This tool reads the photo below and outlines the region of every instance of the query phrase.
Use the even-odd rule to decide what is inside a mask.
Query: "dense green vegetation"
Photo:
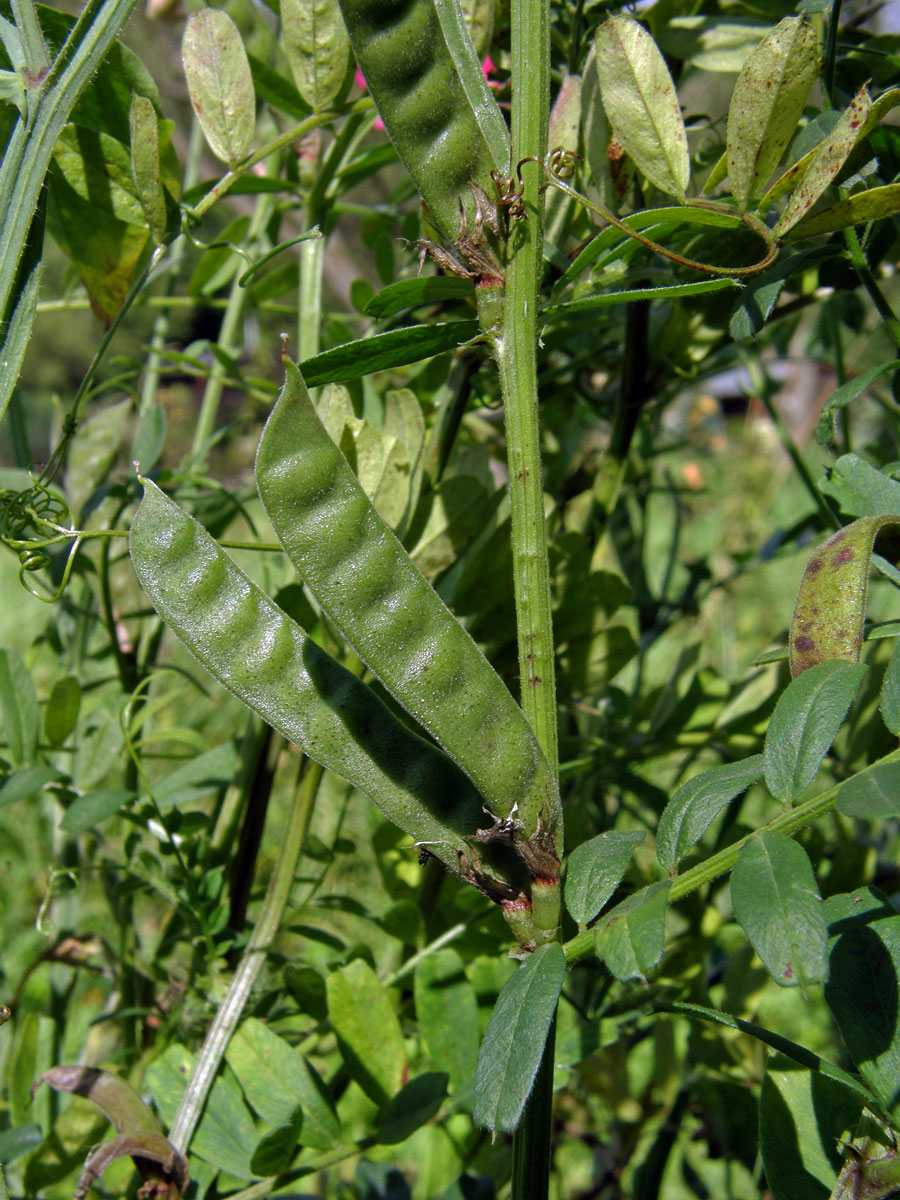
[[[897,603],[900,171],[898,40],[833,2],[660,0],[634,14],[591,0],[408,0],[238,0],[170,20],[132,13],[133,0],[91,0],[80,16],[15,0],[0,21],[4,156],[0,171],[0,600],[0,1197],[152,1193],[191,1197],[532,1198],[883,1200],[900,1192],[900,914],[896,913],[900,706]]]

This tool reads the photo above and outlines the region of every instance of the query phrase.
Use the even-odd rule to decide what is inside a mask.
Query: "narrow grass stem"
[[[271,943],[278,929],[292,889],[297,865],[305,839],[323,771],[319,765],[307,760],[287,827],[280,842],[278,857],[256,925],[225,997],[208,1032],[169,1134],[171,1144],[182,1153],[186,1153],[229,1041],[237,1026],[252,989],[260,973]]]

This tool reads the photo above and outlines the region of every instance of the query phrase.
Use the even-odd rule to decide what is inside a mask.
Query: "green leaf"
[[[146,222],[146,216],[132,174],[131,156],[128,147],[107,134],[70,124],[62,131],[54,153],[54,163],[71,189],[85,202],[127,224],[143,228]],[[134,97],[148,106],[155,125],[156,115],[150,100]]]
[[[55,165],[51,172],[47,214],[48,230],[61,249],[72,261],[89,293],[93,309],[104,322],[110,323],[117,314],[138,270],[149,236],[142,211],[139,224],[119,220],[105,207],[99,207],[70,186]]]
[[[860,131],[868,116],[872,104],[865,85],[857,94],[831,133],[818,145],[802,178],[774,229],[774,236],[781,238],[807,214],[840,170],[860,136]]]
[[[596,68],[605,113],[616,137],[637,168],[657,188],[682,200],[690,178],[690,163],[685,130],[675,87],[664,60],[651,35],[632,18],[615,15],[598,28],[595,40]]]
[[[471,1089],[480,1043],[477,1003],[474,988],[466,976],[461,958],[450,948],[428,955],[417,963],[414,979],[414,993],[417,1022],[427,1051],[434,1066],[448,1075],[453,1094],[464,1094]]]
[[[767,1184],[773,1200],[829,1200],[840,1169],[844,1146],[852,1137],[862,1109],[861,1098],[835,1080],[825,1078],[776,1055],[770,1059],[760,1095],[760,1145]]]
[[[426,515],[419,538],[409,555],[416,566],[427,578],[431,578],[455,563],[484,526],[487,515],[493,511],[500,499],[500,494],[493,497],[488,496],[479,480],[468,475],[456,475],[444,480],[427,494],[417,515],[417,526],[421,515]]]
[[[471,341],[481,333],[478,321],[464,320],[443,323],[425,324],[393,330],[341,345],[323,352],[299,364],[308,387],[355,379],[374,372],[407,365],[445,352]]]
[[[380,319],[389,318],[402,311],[444,302],[462,299],[474,300],[474,284],[471,280],[449,276],[420,276],[413,279],[400,280],[375,293],[366,304],[364,310],[365,315]]]
[[[900,359],[895,359],[871,369],[856,377],[834,391],[825,401],[816,430],[816,438],[820,445],[827,445],[833,442],[835,435],[835,421],[838,411],[848,406],[878,378],[883,374],[900,370]]]
[[[900,1117],[900,1040],[898,1000],[900,993],[900,917],[886,898],[873,889],[861,888],[854,892],[829,897],[824,907],[831,937],[830,972],[825,997],[852,1061],[866,1082],[877,1095],[895,1123]]]
[[[4,412],[17,380],[34,313],[39,273],[37,259],[43,231],[34,220],[55,143],[85,88],[88,95],[102,93],[111,73],[100,68],[106,55],[120,68],[129,56],[114,42],[135,5],[135,0],[106,0],[91,14],[92,19],[79,21],[53,84],[40,89],[27,121],[19,117],[8,137],[0,166],[0,320],[11,322],[3,331],[0,360],[0,417]],[[44,32],[55,21],[74,26],[74,19],[43,9]]]
[[[264,1121],[276,1127],[294,1127],[296,1110],[302,1108],[303,1118],[298,1140],[303,1144],[317,1150],[328,1150],[341,1141],[341,1127],[332,1102],[317,1074],[298,1051],[254,1017],[243,1021],[226,1048],[226,1060],[234,1072],[249,1103]]]
[[[510,149],[508,128],[498,105],[486,81],[481,62],[473,44],[469,22],[460,20],[461,6],[453,0],[433,0],[436,16],[459,82],[465,94],[468,106],[496,164],[501,170],[506,167]],[[462,9],[468,19],[467,6],[464,1]]]
[[[296,1153],[303,1124],[303,1112],[298,1108],[290,1121],[266,1133],[260,1140],[251,1158],[250,1166],[254,1174],[266,1177],[279,1174],[288,1169]]]
[[[195,754],[151,786],[151,790],[156,804],[162,812],[174,806],[190,804],[213,792],[224,790],[233,778],[239,762],[239,750],[236,741],[228,741],[201,754]]]
[[[596,953],[606,964],[613,975],[622,982],[632,978],[645,979],[648,973],[661,959],[664,946],[665,914],[670,882],[662,881],[641,889],[609,912],[595,926],[594,944]]]
[[[72,776],[75,789],[84,793],[90,791],[106,777],[113,768],[117,766],[124,739],[119,717],[126,700],[122,693],[113,692],[105,695],[100,703],[88,712],[81,711],[75,738],[76,749],[72,764]]]
[[[763,755],[754,755],[735,763],[728,763],[710,769],[694,777],[678,788],[667,805],[659,821],[656,848],[660,864],[668,870],[673,870],[682,856],[698,842],[721,810],[763,775]]]
[[[330,973],[326,983],[329,1017],[336,1036],[343,1061],[349,1074],[376,1104],[383,1106],[397,1093],[403,1084],[408,1065],[399,1021],[387,993],[370,966],[362,958],[356,960]]]
[[[152,103],[146,98],[135,94],[132,98],[130,113],[130,124],[131,172],[134,188],[155,244],[159,245],[163,243],[167,229],[168,219],[165,193],[162,182],[160,160],[158,118]]]
[[[292,76],[302,98],[316,114],[325,112],[342,90],[351,62],[350,43],[337,0],[281,0],[282,41]]]
[[[60,771],[48,766],[36,766],[10,772],[0,782],[0,807],[2,807],[33,796],[40,792],[48,783],[65,778]]]
[[[900,641],[897,642],[884,676],[880,696],[880,709],[883,721],[892,734],[900,736]]]
[[[736,82],[729,108],[727,130],[728,172],[734,197],[742,209],[751,208],[780,160],[801,116],[810,91],[818,73],[819,63],[816,36],[812,26],[801,17],[785,17],[765,37],[747,59]]]
[[[838,531],[814,551],[806,566],[792,617],[789,640],[791,670],[794,677],[827,660],[859,661],[862,645],[869,573],[875,539],[882,530],[900,526],[900,520],[893,517],[862,518]]]
[[[842,785],[837,793],[836,806],[838,811],[849,817],[864,819],[878,819],[900,815],[900,762],[893,762],[875,764],[853,776]]]
[[[769,724],[764,747],[764,769],[766,784],[774,797],[786,803],[795,801],[812,781],[834,740],[858,689],[866,669],[862,664],[828,660],[811,667],[795,678],[779,699]]]
[[[646,834],[641,830],[624,832],[610,831],[580,844],[568,857],[564,890],[566,908],[573,919],[581,925],[590,922],[604,906],[623,877],[635,847],[645,840]]]
[[[730,335],[737,340],[749,340],[759,333],[769,318],[789,278],[799,272],[813,267],[833,256],[833,248],[826,246],[817,247],[780,253],[772,266],[750,278],[744,286],[729,324]]]
[[[788,242],[820,235],[852,226],[886,218],[895,215],[900,209],[900,184],[894,183],[863,191],[804,217],[790,231]]]
[[[565,977],[566,967],[565,956],[560,943],[552,942],[538,947],[508,980],[501,991],[492,1013],[479,1055],[474,1088],[474,1118],[477,1124],[494,1131],[509,1131],[515,1129],[534,1082]]]
[[[447,1094],[448,1075],[442,1072],[423,1073],[404,1085],[385,1108],[375,1132],[375,1141],[384,1145],[395,1145],[405,1141],[437,1114]]]
[[[215,1168],[241,1180],[251,1180],[255,1175],[249,1163],[259,1141],[254,1124],[237,1084],[229,1071],[217,1077],[206,1100],[201,1118],[191,1141],[191,1152]],[[144,1081],[166,1126],[171,1127],[188,1081],[194,1071],[195,1059],[182,1045],[172,1044],[146,1069]]]
[[[14,766],[29,766],[34,760],[40,728],[40,720],[37,697],[31,677],[17,649],[11,647],[0,650],[0,713],[2,717],[0,736],[6,745],[9,756]]]
[[[217,157],[232,167],[247,154],[252,143],[255,127],[255,99],[249,62],[237,27],[224,10],[205,7],[190,13],[182,39],[182,59],[193,108],[210,148]]]
[[[44,731],[48,741],[55,746],[62,746],[75,727],[78,718],[81,702],[81,687],[75,676],[67,675],[56,680],[53,686],[44,711]]]
[[[819,490],[825,495],[834,499],[844,513],[854,517],[870,517],[890,515],[900,516],[900,483],[890,478],[853,453],[841,456],[828,471],[825,479],[818,484]]]
[[[702,70],[725,73],[738,73],[769,27],[750,18],[732,17],[725,18],[718,13],[714,16],[677,16],[660,21],[657,36],[660,47],[667,54]]]
[[[806,986],[823,982],[828,974],[827,933],[823,909],[810,862],[804,850],[795,841],[781,834],[763,831],[753,835],[742,848],[731,876],[731,894],[735,916],[755,950],[776,982],[783,987]]]
[[[73,834],[95,829],[100,823],[137,800],[137,793],[124,789],[111,789],[90,792],[79,797],[69,805],[61,821],[61,827],[68,832]]]
[[[547,306],[541,310],[541,318],[547,322],[552,318],[573,312],[586,311],[634,301],[649,300],[669,300],[722,291],[743,286],[735,280],[726,278],[702,280],[698,282],[605,292]]]

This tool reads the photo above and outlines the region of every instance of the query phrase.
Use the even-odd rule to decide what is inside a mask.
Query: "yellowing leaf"
[[[182,58],[192,104],[205,137],[215,155],[232,166],[247,154],[252,141],[255,123],[255,98],[249,63],[239,32],[230,17],[222,9],[202,8],[188,17],[182,42]]]
[[[840,170],[858,139],[869,114],[871,103],[867,90],[864,86],[858,93],[833,130],[818,146],[801,181],[776,226],[774,232],[776,237],[783,236],[807,214]]]
[[[690,168],[686,134],[675,87],[662,55],[649,33],[636,20],[616,15],[599,27],[595,42],[595,65],[604,109],[612,130],[625,152],[649,181],[662,191],[682,199],[689,180]]]
[[[818,71],[818,52],[815,34],[811,26],[799,17],[787,17],[774,27],[747,59],[736,83],[729,109],[727,128],[728,171],[734,197],[743,210],[749,208],[778,164],[795,129]]]

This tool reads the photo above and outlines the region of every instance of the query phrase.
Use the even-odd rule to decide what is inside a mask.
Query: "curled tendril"
[[[622,219],[575,191],[566,181],[574,175],[581,157],[575,153],[562,147],[555,147],[544,159],[528,155],[517,162],[515,179],[496,171],[491,174],[498,191],[498,206],[507,208],[510,217],[527,217],[523,201],[525,187],[522,175],[523,164],[533,161],[542,167],[547,177],[540,187],[541,192],[553,186],[600,216],[629,237],[657,253],[682,266],[711,275],[734,278],[756,275],[770,265],[778,255],[779,246],[770,229],[761,221],[750,213],[738,212],[730,206],[707,200],[693,200],[686,203],[685,208],[699,208],[720,212],[741,222],[754,232],[767,247],[764,257],[747,267],[726,267],[696,261],[670,250],[628,226]]]
[[[83,534],[64,524],[69,518],[69,509],[62,497],[36,480],[31,487],[17,492],[11,489],[0,489],[0,541],[16,553],[19,559],[19,581],[26,590],[37,599],[49,603],[59,599],[68,583],[79,547],[84,538]],[[71,541],[71,545],[60,585],[52,595],[43,594],[30,583],[28,576],[47,567],[51,562],[48,547]]]
[[[516,166],[516,179],[495,170],[490,173],[498,191],[498,206],[507,208],[510,218],[528,217],[523,202],[525,186],[522,174],[522,168],[525,163],[532,162],[538,163],[547,174],[558,180],[567,180],[573,176],[577,168],[576,163],[582,161],[581,156],[563,147],[556,147],[543,159],[533,156],[526,156],[519,160]],[[542,193],[550,184],[550,180],[540,185]]]

